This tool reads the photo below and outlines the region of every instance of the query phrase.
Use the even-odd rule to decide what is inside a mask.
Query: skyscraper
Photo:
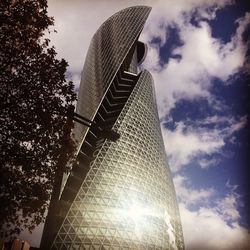
[[[137,41],[150,11],[150,7],[142,6],[135,6],[123,10],[110,17],[96,32],[91,42],[83,69],[76,112],[78,115],[76,120],[81,121],[75,125],[75,136],[80,145],[76,163],[73,167],[72,172],[69,176],[65,175],[61,185],[60,206],[57,215],[56,230],[51,249],[184,249],[182,232],[175,192],[170,171],[166,161],[164,146],[160,128],[155,98],[152,75],[146,70],[139,71],[138,66],[143,60],[146,54],[146,45]]]

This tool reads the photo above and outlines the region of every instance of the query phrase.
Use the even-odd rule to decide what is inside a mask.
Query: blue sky
[[[143,66],[152,73],[155,83],[158,107],[162,130],[168,161],[172,171],[178,199],[184,234],[185,245],[187,250],[200,249],[250,249],[249,222],[250,204],[248,183],[249,177],[249,112],[250,106],[249,99],[250,87],[248,82],[250,70],[248,49],[250,24],[250,10],[247,5],[247,1],[213,0],[160,0],[156,1],[146,0],[109,1],[91,0],[58,1],[49,0],[49,14],[55,17],[55,22],[58,33],[52,34],[51,39],[57,50],[59,57],[64,57],[69,63],[68,75],[73,79],[77,89],[84,60],[90,40],[96,30],[109,16],[126,7],[140,4],[152,6],[152,10],[140,39],[148,45],[148,54]],[[35,235],[39,238],[40,229],[36,229]]]

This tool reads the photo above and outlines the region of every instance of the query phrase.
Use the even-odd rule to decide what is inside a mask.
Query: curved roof
[[[79,92],[76,112],[81,115],[91,120],[92,120],[108,88],[124,60],[135,42],[138,38],[142,30],[151,9],[151,7],[143,6],[133,6],[120,11],[112,16],[103,23],[94,35],[90,44],[83,69]],[[81,141],[82,137],[85,133],[87,129],[80,125],[76,124],[75,134],[78,141]]]

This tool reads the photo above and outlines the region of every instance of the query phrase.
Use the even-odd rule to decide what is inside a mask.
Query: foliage
[[[44,33],[49,32],[48,27],[53,24],[53,19],[47,15],[47,0],[0,0],[0,82],[1,86],[0,91],[0,139],[1,143],[0,170],[0,226],[0,238],[4,238],[14,234],[18,234],[25,228],[31,230],[43,220],[57,171],[65,171],[68,160],[72,158],[75,148],[74,142],[70,135],[73,124],[67,117],[76,99],[73,89],[73,83],[65,79],[65,75],[67,64],[64,59],[60,60],[56,59],[56,53],[54,47],[49,47],[49,40],[44,38]]]

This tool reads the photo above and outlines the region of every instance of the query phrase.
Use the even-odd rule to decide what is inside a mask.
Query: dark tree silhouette
[[[0,140],[1,144],[0,155],[0,238],[5,238],[20,233],[25,227],[30,230],[43,221],[45,211],[48,205],[56,173],[67,170],[66,163],[74,156],[75,145],[71,135],[73,124],[67,117],[76,99],[73,89],[73,83],[65,79],[65,75],[67,64],[64,59],[60,60],[56,59],[56,53],[54,47],[49,47],[49,40],[44,37],[44,32],[49,32],[48,26],[53,25],[53,18],[47,16],[47,0],[0,0],[0,7],[0,109]]]

